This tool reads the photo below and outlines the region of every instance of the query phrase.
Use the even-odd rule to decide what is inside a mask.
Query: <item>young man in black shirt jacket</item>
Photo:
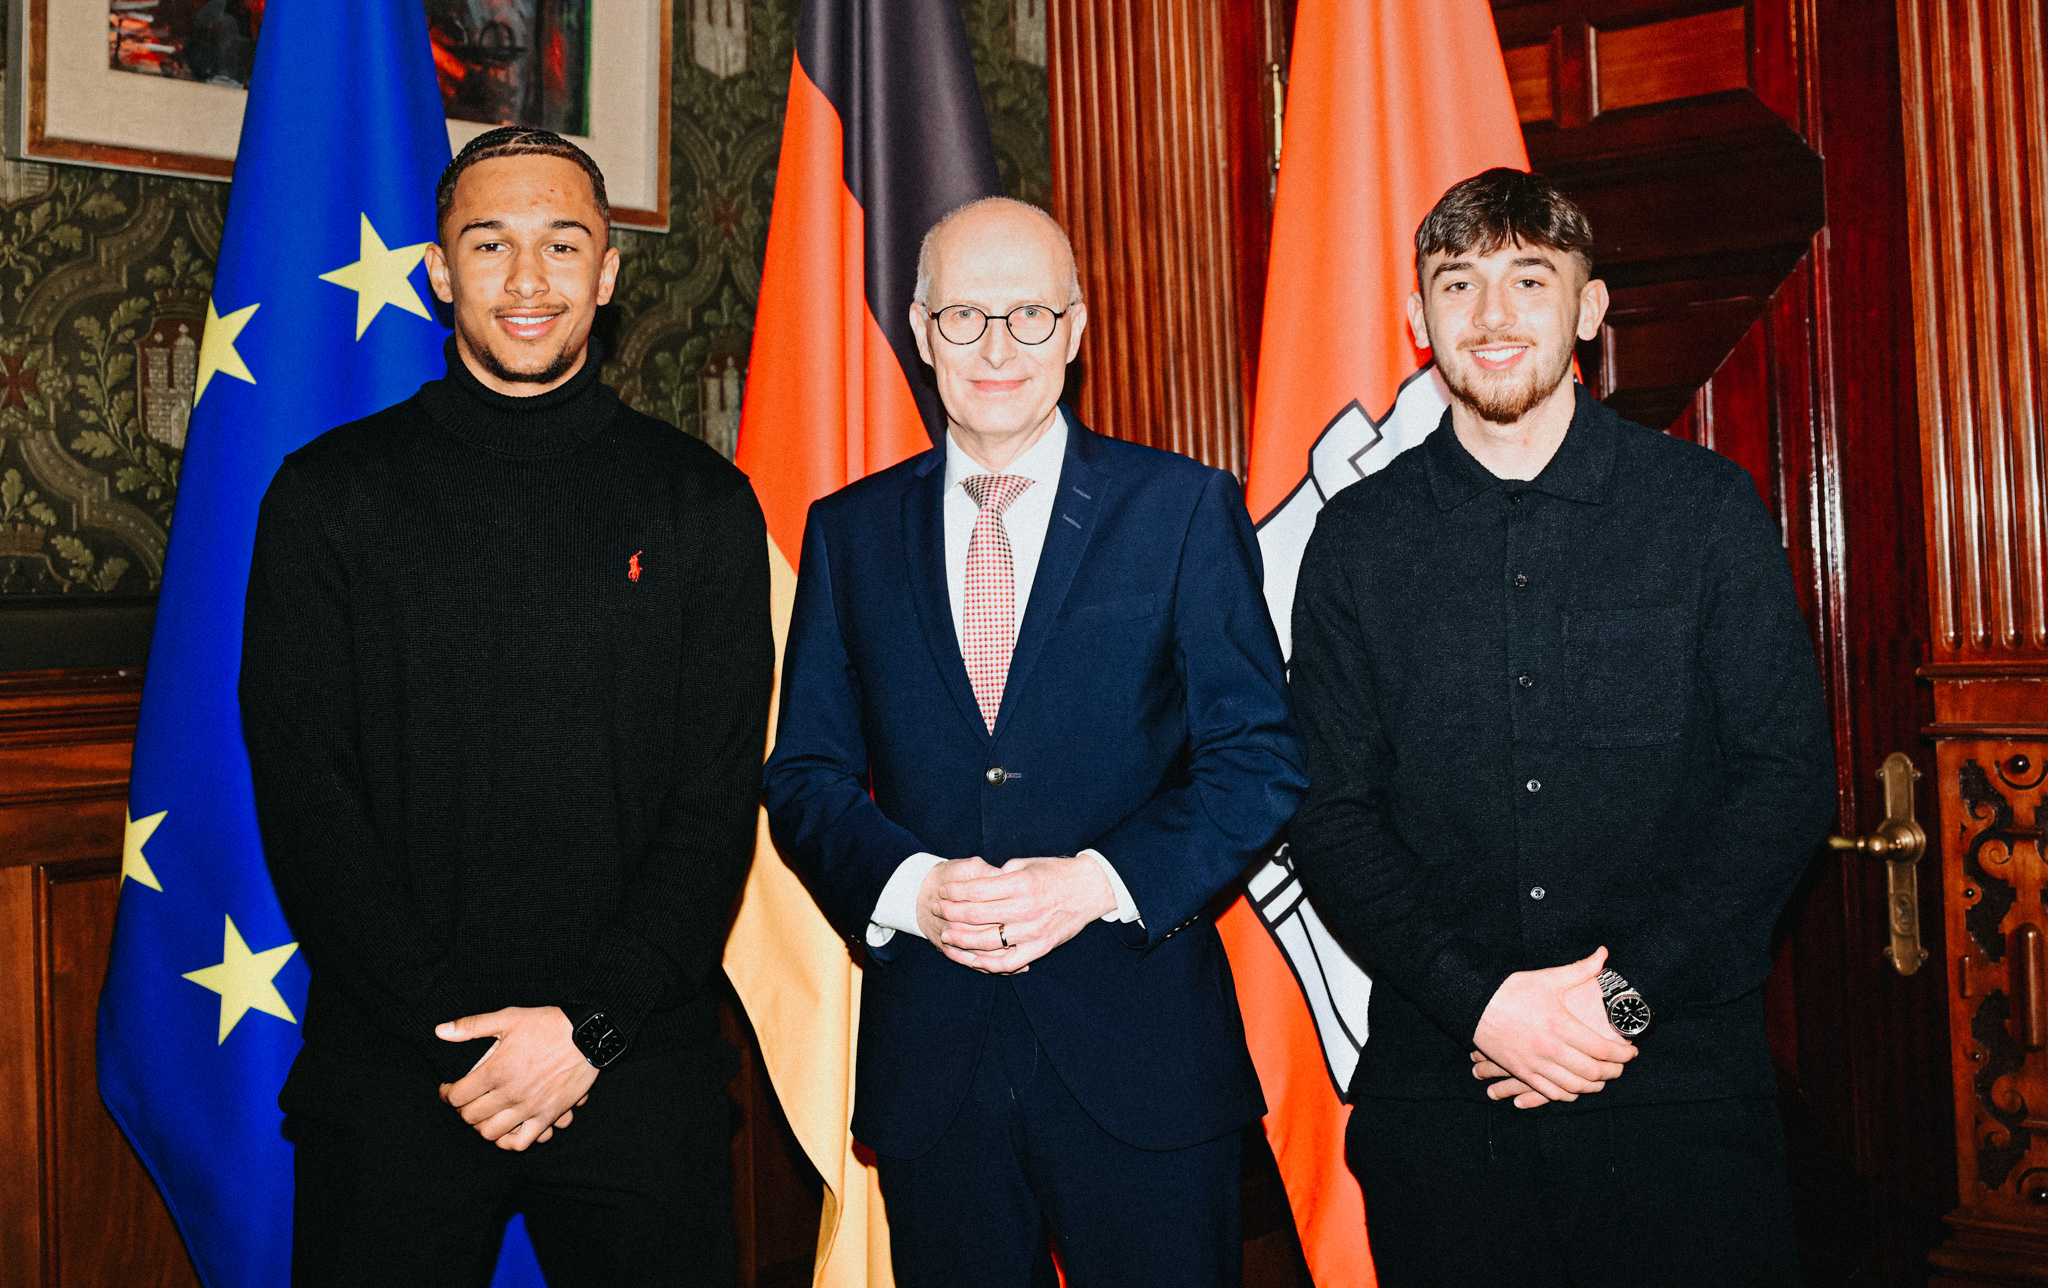
[[[1543,179],[1495,169],[1451,188],[1416,234],[1419,290],[1408,306],[1417,344],[1429,347],[1454,401],[1430,439],[1331,500],[1304,555],[1294,609],[1292,681],[1312,785],[1291,832],[1298,871],[1322,916],[1374,975],[1368,1038],[1354,1083],[1347,1154],[1363,1185],[1381,1282],[1389,1288],[1512,1280],[1521,1285],[1791,1285],[1799,1279],[1761,1000],[1773,926],[1836,808],[1830,735],[1810,640],[1798,610],[1778,528],[1745,470],[1712,452],[1623,421],[1570,380],[1573,340],[1597,336],[1608,294],[1590,274],[1585,216]]]
[[[625,407],[599,379],[590,325],[618,273],[601,176],[587,155],[551,133],[503,128],[478,137],[447,168],[438,193],[440,244],[426,251],[430,282],[455,315],[447,375],[402,404],[326,434],[284,460],[261,509],[247,607],[241,697],[262,832],[279,896],[313,968],[303,1048],[279,1100],[296,1150],[295,1284],[487,1284],[506,1215],[521,1211],[550,1284],[715,1284],[732,1278],[725,1084],[732,1055],[717,1035],[712,986],[730,909],[752,853],[772,664],[765,523],[747,478],[698,440]]]

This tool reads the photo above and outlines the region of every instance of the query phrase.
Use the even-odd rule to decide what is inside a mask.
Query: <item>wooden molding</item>
[[[2048,427],[2042,356],[2048,345],[2048,176],[2048,48],[2044,48],[2042,7],[2027,0],[1900,0],[1899,25],[1928,548],[1935,663],[2048,659]]]
[[[1057,0],[1047,7],[1053,210],[1073,241],[1090,319],[1082,344],[1077,413],[1099,432],[1183,453],[1212,465],[1242,474],[1247,407],[1239,330],[1237,256],[1242,252],[1232,191],[1231,107],[1227,94],[1224,7],[1192,0]]]

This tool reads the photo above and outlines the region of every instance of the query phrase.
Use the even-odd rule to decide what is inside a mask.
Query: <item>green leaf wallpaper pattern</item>
[[[228,188],[224,184],[0,160],[0,599],[152,598],[159,584],[185,443],[198,340],[219,247]],[[630,404],[732,453],[772,199],[799,0],[754,0],[741,10],[718,0],[675,0],[670,233],[613,232],[624,261],[608,326],[614,342],[603,375]],[[1006,192],[1044,204],[1050,179],[1042,0],[961,0]]]

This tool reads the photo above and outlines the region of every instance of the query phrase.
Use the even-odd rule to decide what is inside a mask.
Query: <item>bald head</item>
[[[1055,424],[1066,368],[1077,352],[1088,314],[1078,287],[1071,248],[1063,231],[1045,212],[1015,200],[993,198],[972,203],[949,214],[929,231],[921,248],[915,298],[905,306],[920,355],[931,366],[952,439],[986,470],[1000,471]],[[950,335],[940,324],[941,314],[957,320]]]
[[[932,226],[921,242],[913,300],[928,307],[933,302],[935,281],[940,283],[939,294],[943,295],[944,265],[959,254],[1000,248],[1004,254],[1045,255],[1052,277],[1064,299],[1047,303],[1077,304],[1083,301],[1069,236],[1053,217],[1038,207],[1006,197],[988,197],[959,206]]]

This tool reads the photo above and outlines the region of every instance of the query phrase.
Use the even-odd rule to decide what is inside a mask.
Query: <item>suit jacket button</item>
[[[1001,767],[992,767],[985,771],[985,780],[992,785],[1002,785],[1008,776],[1005,770]]]

